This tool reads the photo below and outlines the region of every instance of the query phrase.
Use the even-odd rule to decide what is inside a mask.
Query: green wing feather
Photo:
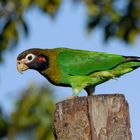
[[[58,55],[57,59],[57,63],[60,69],[64,72],[70,75],[76,75],[83,76],[88,75],[96,71],[98,71],[107,70],[112,68],[120,64],[125,61],[125,57],[124,57],[120,55],[113,54],[109,54],[102,52],[94,52],[81,50],[65,49],[63,48]]]

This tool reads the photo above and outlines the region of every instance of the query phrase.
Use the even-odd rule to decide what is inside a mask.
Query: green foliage
[[[55,107],[54,103],[52,99],[52,92],[48,87],[44,86],[44,85],[40,87],[36,85],[30,85],[26,91],[23,91],[22,96],[18,102],[16,111],[13,113],[12,114],[11,119],[11,123],[10,128],[8,134],[9,139],[15,139],[16,136],[21,133],[26,134],[27,132],[29,133],[33,133],[34,138],[33,136],[31,139],[38,140],[53,140],[52,125],[54,111]],[[23,135],[24,138],[27,135]],[[29,137],[25,138],[28,139],[28,138]]]
[[[8,131],[8,124],[5,120],[2,113],[1,108],[0,109],[0,138],[6,136]]]
[[[111,38],[114,37],[118,38],[128,43],[132,43],[135,42],[136,38],[140,32],[140,1],[138,0],[83,0],[85,1],[79,0],[70,0],[78,3],[84,2],[86,6],[87,12],[87,29],[90,33],[94,28],[99,27],[103,29],[105,42],[106,41]],[[27,10],[32,8],[33,7],[37,7],[41,12],[46,13],[52,17],[54,17],[62,3],[61,0],[7,0],[0,0],[0,59],[2,62],[2,55],[4,51],[10,48],[15,48],[15,46],[19,40],[20,34],[24,33],[26,37],[28,34],[29,28],[24,18],[24,14]]]
[[[140,1],[138,0],[106,0],[108,1],[102,0],[85,0],[87,8],[88,18],[87,25],[88,31],[92,31],[95,27],[100,27],[103,29],[105,38],[105,41],[113,37],[116,37],[123,40],[128,43],[134,43],[137,36],[140,32]],[[74,0],[76,1],[78,0]]]
[[[23,34],[24,32],[25,36],[27,36],[29,31],[28,26],[24,18],[24,15],[25,11],[33,7],[37,7],[39,9],[43,12],[46,13],[52,17],[56,14],[56,10],[57,12],[61,2],[61,0],[10,0],[12,1],[6,0],[0,0],[0,61],[2,61],[2,55],[4,51],[10,48],[15,48],[15,45],[18,43],[21,32]]]

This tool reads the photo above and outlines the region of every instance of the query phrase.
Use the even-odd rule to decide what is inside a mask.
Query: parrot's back
[[[71,75],[79,75],[83,76],[88,75],[94,72],[99,71],[107,70],[115,67],[121,63],[125,62],[126,59],[123,56],[114,54],[109,54],[102,52],[95,52],[80,50],[65,49],[59,53],[57,58],[57,62],[55,62],[59,65],[60,69]]]

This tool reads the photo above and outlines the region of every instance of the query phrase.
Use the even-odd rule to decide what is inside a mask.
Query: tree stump
[[[131,140],[130,123],[128,104],[125,98],[122,94],[113,94],[111,95],[99,95],[84,97],[79,97],[74,99],[68,100],[63,101],[56,104],[56,108],[54,120],[54,130],[55,140]]]

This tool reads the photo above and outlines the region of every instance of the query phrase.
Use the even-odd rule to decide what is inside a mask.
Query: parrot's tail
[[[131,64],[131,68],[133,68],[133,70],[134,70],[140,67],[140,57],[134,56],[125,56],[126,59],[125,62],[132,62],[134,65],[132,66]],[[135,63],[133,63],[133,62],[134,62]]]
[[[126,60],[126,62],[134,61],[135,62],[140,62],[140,57],[134,56],[124,56]]]

